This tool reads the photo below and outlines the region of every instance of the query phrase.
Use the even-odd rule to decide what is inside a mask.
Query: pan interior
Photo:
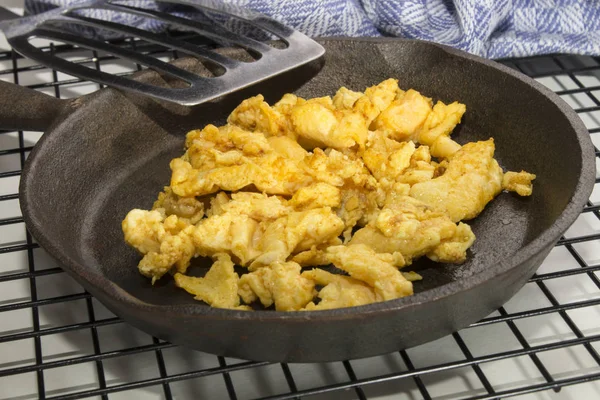
[[[526,199],[504,192],[478,217],[470,222],[477,237],[466,263],[459,265],[445,265],[419,260],[411,268],[422,273],[424,280],[415,284],[415,292],[429,291],[457,279],[466,279],[484,269],[494,268],[550,227],[566,207],[578,183],[581,166],[581,153],[574,130],[555,104],[533,87],[495,68],[450,54],[436,46],[421,42],[324,41],[327,52],[325,65],[319,74],[296,91],[303,97],[331,95],[342,85],[357,91],[391,77],[398,78],[402,89],[413,88],[434,99],[446,102],[459,101],[467,105],[467,114],[453,136],[460,143],[495,137],[496,157],[503,168],[510,170],[526,170],[537,174],[533,196]],[[185,133],[208,123],[223,124],[225,117],[242,98],[263,92],[271,103],[286,91],[295,89],[304,80],[298,75],[289,75],[260,85],[217,102],[188,109],[110,90],[101,91],[54,129],[38,152],[30,170],[31,212],[62,253],[88,267],[96,269],[134,296],[151,304],[202,304],[174,286],[172,280],[164,278],[153,286],[137,272],[138,254],[124,243],[120,223],[130,208],[151,208],[156,195],[170,180],[169,160],[182,154]],[[198,272],[208,264],[199,261]]]

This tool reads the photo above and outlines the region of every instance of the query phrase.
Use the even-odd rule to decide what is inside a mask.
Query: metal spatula
[[[205,18],[201,20],[178,16],[172,13],[134,6],[133,2],[102,0],[92,0],[69,7],[54,9],[43,14],[1,22],[0,29],[5,33],[8,43],[20,54],[56,70],[88,80],[123,89],[130,90],[184,105],[194,105],[211,100],[303,65],[322,56],[325,51],[322,46],[301,33],[259,13],[231,6],[226,6],[219,1],[201,0],[160,0],[155,3],[190,6],[204,14]],[[190,86],[183,88],[168,88],[149,85],[127,78],[92,69],[55,56],[32,45],[29,41],[35,37],[58,41],[84,48],[106,52],[185,81]],[[105,40],[82,34],[78,30],[90,28],[130,36],[190,55],[218,67],[222,74],[214,77],[202,77],[146,54],[109,43]],[[167,24],[198,34],[221,46],[235,46],[243,48],[256,59],[252,62],[245,62],[226,57],[205,45],[199,45],[165,34],[155,33],[116,22],[90,17],[89,10],[101,10],[106,13],[118,12]],[[235,21],[267,32],[284,44],[286,48],[278,48],[227,28],[219,22],[224,18],[231,18]]]

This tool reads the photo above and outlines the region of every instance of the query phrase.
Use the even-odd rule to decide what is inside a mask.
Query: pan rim
[[[321,42],[330,41],[350,42],[354,41],[380,43],[407,42],[419,42],[442,50],[454,57],[469,60],[503,72],[535,89],[549,99],[567,119],[574,132],[582,155],[581,160],[580,176],[571,199],[554,223],[534,239],[510,257],[493,266],[472,275],[467,279],[453,281],[417,294],[399,299],[359,306],[327,310],[296,312],[286,312],[267,310],[261,310],[252,312],[214,308],[199,304],[169,305],[158,305],[147,303],[130,294],[98,271],[81,264],[61,251],[61,247],[46,234],[41,224],[36,223],[35,211],[31,206],[29,188],[31,177],[30,171],[36,163],[36,156],[61,121],[55,122],[40,139],[28,157],[24,166],[19,187],[19,196],[21,209],[26,226],[39,243],[49,254],[60,262],[61,266],[92,293],[100,292],[108,298],[119,303],[125,303],[136,311],[155,314],[168,313],[170,317],[199,317],[209,319],[230,320],[285,321],[291,323],[317,323],[325,321],[354,319],[394,312],[421,304],[434,302],[472,289],[527,262],[548,247],[553,246],[562,234],[578,217],[593,189],[595,178],[595,161],[594,148],[587,129],[574,110],[556,94],[531,78],[499,63],[489,60],[440,44],[420,40],[397,38],[365,38],[329,37],[316,40]]]

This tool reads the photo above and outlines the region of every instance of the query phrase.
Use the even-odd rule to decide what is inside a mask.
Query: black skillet
[[[594,150],[583,123],[563,101],[536,82],[498,64],[432,43],[394,39],[330,39],[322,42],[326,49],[325,66],[316,63],[215,102],[188,109],[108,88],[74,100],[62,101],[9,84],[0,85],[0,125],[4,128],[47,131],[28,158],[21,180],[20,201],[27,227],[42,246],[63,265],[65,270],[116,314],[133,325],[160,338],[206,352],[247,359],[298,362],[328,361],[371,356],[410,347],[444,336],[482,318],[507,301],[535,271],[558,239],[580,213],[594,185]],[[131,208],[150,208],[157,193],[169,180],[168,160],[181,154],[185,132],[209,123],[223,123],[225,116],[244,97],[263,92],[270,102],[291,89],[306,97],[329,95],[342,85],[359,90],[389,77],[399,78],[402,88],[414,88],[431,97],[448,102],[456,100],[467,104],[467,114],[454,136],[459,143],[495,137],[498,161],[507,170],[528,170],[537,174],[533,196],[526,199],[504,192],[471,223],[477,239],[464,265],[438,265],[419,260],[414,266],[425,279],[415,284],[415,296],[361,307],[315,312],[282,313],[269,310],[246,312],[210,308],[175,287],[168,277],[153,285],[136,271],[139,256],[123,242],[120,222]],[[165,83],[156,73],[144,72],[136,78],[157,84]],[[184,59],[187,68],[194,68],[195,63]]]

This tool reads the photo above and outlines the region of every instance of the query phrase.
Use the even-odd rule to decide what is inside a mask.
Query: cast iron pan
[[[322,41],[326,48],[325,65],[319,62],[218,101],[188,109],[107,88],[79,99],[62,101],[9,84],[0,85],[0,121],[3,128],[47,131],[29,156],[21,179],[20,202],[27,227],[42,246],[63,265],[65,270],[117,315],[133,325],[160,338],[206,352],[245,359],[297,362],[317,362],[365,357],[414,346],[443,336],[481,319],[508,300],[536,270],[560,236],[580,213],[594,185],[594,151],[586,129],[573,111],[555,95],[532,80],[498,64],[432,43],[394,39],[332,39]],[[414,88],[431,97],[448,102],[456,100],[467,104],[467,114],[453,137],[461,143],[495,137],[499,162],[505,169],[536,172],[534,195],[527,199],[503,192],[472,224],[477,239],[465,265],[437,265],[420,260],[414,266],[425,278],[415,285],[415,296],[360,307],[314,312],[281,313],[270,310],[247,312],[208,308],[164,279],[154,286],[136,271],[139,255],[124,243],[120,222],[131,208],[150,208],[159,190],[170,181],[169,159],[181,154],[186,131],[211,123],[223,123],[225,117],[242,98],[263,92],[270,102],[291,89],[306,97],[333,94],[341,85],[360,90],[389,77],[398,77],[402,88]],[[153,72],[144,72],[138,78],[161,85],[166,82]],[[185,59],[186,68],[196,68],[199,64]]]

